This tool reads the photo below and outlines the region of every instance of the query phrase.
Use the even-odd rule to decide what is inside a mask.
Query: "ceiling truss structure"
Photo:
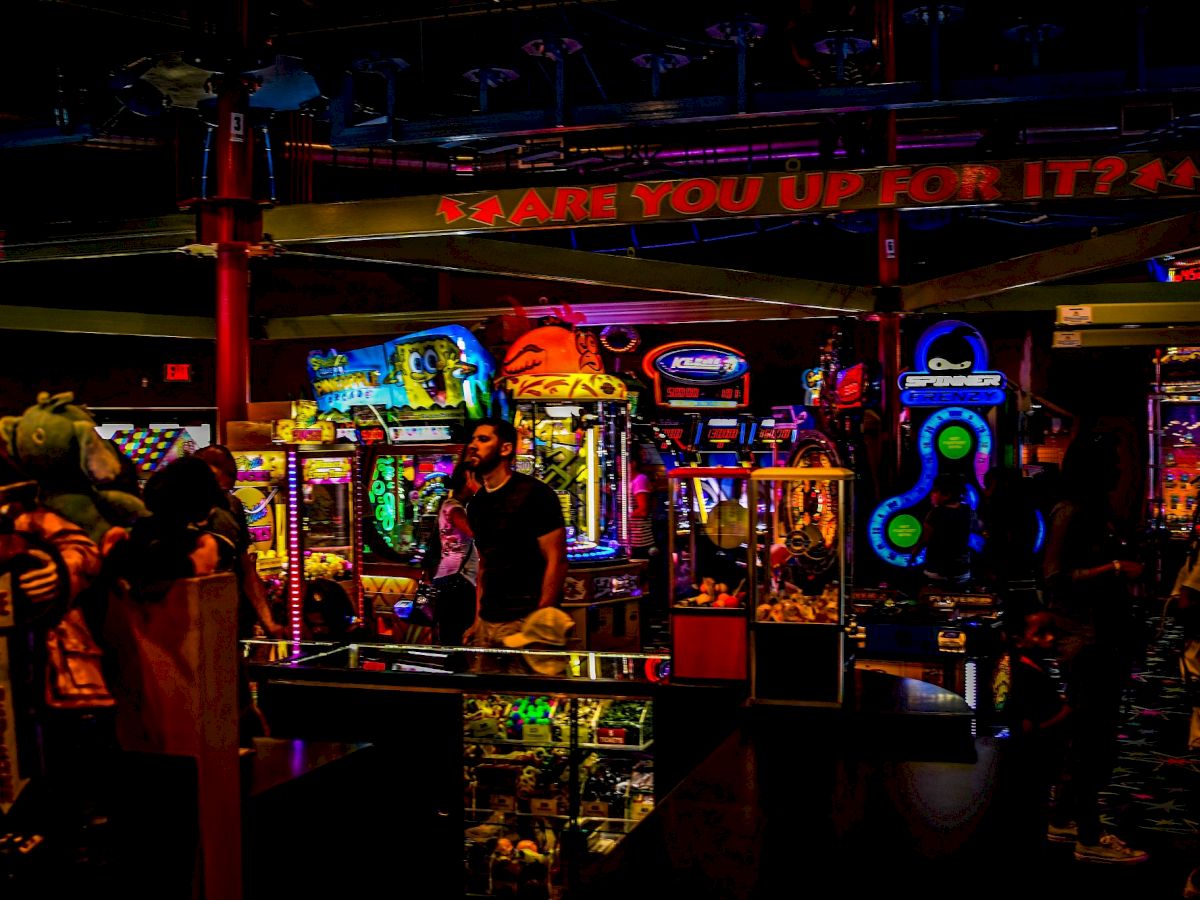
[[[1199,294],[1190,284],[1101,284],[1104,272],[1200,247],[1200,217],[1191,201],[1129,200],[1125,208],[1141,210],[1122,227],[887,289],[708,264],[700,242],[686,261],[546,246],[522,235],[398,234],[388,226],[399,211],[428,207],[435,196],[411,191],[431,171],[460,174],[459,190],[544,184],[571,177],[584,186],[606,179],[658,177],[714,177],[770,165],[799,175],[808,172],[821,124],[842,115],[898,116],[906,152],[934,162],[986,150],[990,116],[1018,118],[1025,152],[1036,142],[1085,146],[1084,155],[1119,154],[1166,140],[1172,149],[1189,149],[1200,112],[1200,66],[1140,63],[1134,70],[1084,68],[1088,38],[1074,68],[983,76],[949,73],[939,81],[898,78],[889,82],[786,89],[729,84],[725,92],[586,103],[581,93],[550,106],[416,116],[393,105],[382,120],[357,121],[365,103],[354,92],[367,81],[346,72],[345,89],[329,97],[327,143],[317,142],[315,154],[392,154],[389,165],[413,176],[392,199],[283,204],[265,210],[264,226],[273,244],[252,266],[303,266],[307,261],[418,269],[600,287],[612,292],[613,300],[580,305],[596,324],[781,319],[897,313],[1049,312],[1064,306],[1091,306],[1094,320],[1077,330],[1098,342],[1106,325],[1128,337],[1132,326],[1200,322]],[[24,236],[10,226],[0,259],[0,279],[9,268],[206,250],[196,246],[197,223],[190,213],[175,213],[103,227]],[[438,304],[422,308],[267,317],[258,326],[266,340],[367,335],[452,321],[473,323],[509,311],[491,304]],[[210,339],[214,328],[206,316],[66,309],[23,305],[0,306],[0,328]],[[290,38],[323,43],[338,34],[358,37],[408,20],[355,19],[356,4],[307,3],[302,13],[325,18],[292,23]],[[484,3],[464,0],[443,5],[452,18],[477,25],[495,23]],[[1171,117],[1163,128],[1133,126],[1138,111]],[[619,3],[572,3],[564,22],[583,8],[627,12]],[[183,37],[186,19],[165,14],[156,25]],[[96,138],[96,130],[82,127],[73,134],[80,145]],[[1023,211],[1045,211],[1054,201],[1015,205]],[[535,11],[536,4],[505,4],[513,14]],[[0,133],[0,149],[23,144]],[[105,134],[99,143],[116,147],[120,135]],[[72,137],[61,127],[54,142]],[[124,7],[107,11],[119,21]],[[1086,142],[1103,139],[1103,151]]]

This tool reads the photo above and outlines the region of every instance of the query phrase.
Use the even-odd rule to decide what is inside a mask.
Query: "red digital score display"
[[[789,428],[772,428],[764,427],[759,430],[759,440],[764,443],[782,443],[790,441],[792,437],[792,430]]]
[[[167,382],[191,382],[191,365],[186,363],[164,364],[164,380]]]
[[[740,437],[740,429],[736,427],[719,427],[709,429],[707,436],[708,440],[714,442],[726,442],[736,440]]]

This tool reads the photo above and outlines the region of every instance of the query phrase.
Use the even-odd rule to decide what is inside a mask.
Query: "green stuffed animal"
[[[96,544],[104,547],[104,538],[115,526],[128,527],[138,518],[148,514],[141,500],[128,492],[104,488],[120,476],[122,468],[119,450],[96,432],[94,419],[84,406],[74,404],[74,395],[69,392],[52,395],[41,391],[36,404],[26,409],[21,416],[0,417],[0,436],[10,459],[26,476],[38,482],[42,500],[45,506],[84,529]]]

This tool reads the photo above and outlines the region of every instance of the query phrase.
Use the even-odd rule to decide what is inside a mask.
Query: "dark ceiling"
[[[0,226],[7,231],[8,265],[0,266],[0,288],[11,305],[161,312],[164,291],[177,315],[209,316],[212,295],[206,262],[163,251],[190,243],[172,214],[210,190],[205,151],[210,108],[205,72],[268,71],[274,106],[254,110],[273,148],[256,159],[256,191],[277,206],[605,180],[884,164],[887,114],[895,113],[897,161],[921,163],[1190,148],[1200,105],[1200,75],[1190,34],[1174,3],[1014,3],[972,2],[926,7],[878,3],[526,2],[467,0],[420,4],[319,0],[248,3],[248,46],[232,39],[238,3],[40,2],[9,0],[0,45]],[[1041,270],[1060,284],[1147,282],[1149,268],[1136,252],[1141,226],[1194,211],[1192,199],[1010,205],[905,211],[900,216],[900,283],[912,285],[1113,235],[1117,251],[1075,267],[1034,262],[995,291],[1038,282]],[[877,215],[866,213],[552,231],[508,237],[500,243],[537,261],[568,249],[864,287],[877,285]],[[328,261],[295,252],[255,263],[259,318],[427,309],[441,291],[433,270],[462,272],[450,290],[467,306],[490,307],[500,302],[486,266],[407,265],[401,240],[390,263]],[[859,125],[867,137],[861,158],[818,159],[822,129]],[[582,275],[545,290],[552,297],[593,299],[602,289]],[[463,74],[482,68],[506,73],[485,92]],[[623,286],[629,299],[662,297],[652,280]],[[1176,245],[1147,242],[1147,256],[1194,246],[1185,227]],[[846,40],[861,52],[842,61],[819,50]],[[561,60],[528,52],[558,40],[569,50]],[[83,253],[81,234],[120,235]],[[936,32],[926,23],[931,9],[948,17]],[[665,61],[658,78],[636,58]],[[743,48],[726,37],[739,27],[750,37]],[[889,33],[894,46],[894,75],[887,72]],[[105,282],[133,288],[98,294]],[[66,256],[111,257],[67,264]],[[955,301],[953,284],[939,296]]]

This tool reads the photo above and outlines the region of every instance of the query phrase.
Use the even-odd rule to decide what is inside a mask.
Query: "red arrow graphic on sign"
[[[467,214],[463,211],[463,203],[448,197],[442,197],[439,202],[437,207],[436,214],[442,215],[447,224],[453,223],[459,219],[466,217]]]
[[[1200,170],[1190,158],[1186,157],[1169,172],[1170,183],[1175,186],[1187,190],[1195,189],[1196,178],[1200,178]]]
[[[475,211],[469,216],[473,220],[488,225],[494,225],[496,220],[504,216],[504,211],[498,196],[494,195],[471,208]]]
[[[1167,182],[1167,178],[1164,165],[1161,159],[1156,159],[1151,162],[1134,170],[1134,177],[1130,180],[1131,184],[1150,192],[1157,193],[1159,186]]]

